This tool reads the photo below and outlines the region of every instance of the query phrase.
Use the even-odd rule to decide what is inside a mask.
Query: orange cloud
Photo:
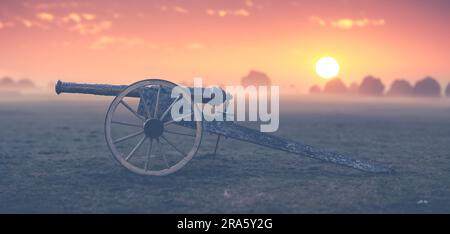
[[[70,30],[79,32],[80,34],[85,35],[90,35],[97,34],[103,31],[110,29],[112,25],[112,22],[110,21],[105,20],[103,21],[92,23],[78,23],[73,27]]]
[[[207,48],[206,47],[204,44],[196,42],[189,44],[186,46],[188,49],[195,50]]]
[[[356,20],[350,19],[341,19],[331,22],[331,25],[334,27],[344,29],[350,29],[356,27],[360,27],[358,28],[369,26],[383,26],[385,23],[384,19],[372,20],[365,18],[363,19],[354,19]]]
[[[85,20],[94,20],[96,17],[96,15],[87,13],[83,13],[82,16]]]
[[[185,8],[181,6],[169,6],[163,5],[158,8],[162,11],[169,11],[169,10],[174,12],[182,14],[186,14],[190,11]]]
[[[221,10],[207,9],[206,11],[207,15],[212,16],[217,16],[221,17],[230,16],[250,16],[250,12],[244,9],[230,10]]]
[[[0,29],[3,29],[10,28],[14,27],[14,23],[12,22],[4,22],[0,21]]]
[[[206,10],[207,15],[212,15],[210,16],[215,15],[215,10],[209,9]]]
[[[18,16],[15,17],[9,21],[4,22],[0,22],[0,29],[5,28],[11,28],[17,25],[20,25],[26,28],[30,28],[28,29],[35,28],[44,29],[44,30],[49,28],[48,24],[44,23],[40,21],[34,20],[31,18],[26,18]]]
[[[310,19],[310,21],[319,25],[323,27],[327,26],[327,22],[323,19],[319,17],[315,16],[311,16]]]
[[[99,21],[94,19],[96,19],[96,15],[87,13],[78,13],[72,12],[62,18],[63,23],[70,23],[75,25],[70,28],[71,31],[76,31],[83,35],[90,35],[97,34],[103,31],[110,29],[112,26],[112,22],[107,20],[105,20]]]
[[[18,18],[18,21],[24,26],[27,28],[29,28],[33,27],[34,23],[30,20],[22,18]]]
[[[136,37],[122,37],[106,36],[102,36],[98,38],[91,44],[90,48],[95,50],[99,50],[112,48],[121,49],[129,49],[137,47],[145,47],[153,49],[157,48],[157,46],[144,40],[144,39]]]
[[[46,21],[53,21],[55,17],[54,16],[53,14],[45,12],[41,12],[37,14],[36,13],[36,17],[41,20]]]
[[[309,17],[310,21],[310,22],[314,23],[322,27],[325,27],[330,26],[335,28],[344,29],[360,28],[368,26],[381,26],[385,25],[385,20],[383,19],[370,19],[366,18],[358,19],[343,18],[343,19],[332,20],[328,21],[320,17],[314,16]]]
[[[243,9],[239,9],[232,12],[232,13],[237,16],[249,16],[250,14],[247,10]]]
[[[45,3],[37,3],[25,2],[22,4],[24,7],[31,8],[38,10],[44,10],[59,9],[76,8],[82,6],[80,5],[83,5],[78,2],[73,2],[75,1],[70,2],[66,2],[60,1],[61,2]],[[87,4],[82,4],[85,5]]]
[[[264,4],[263,6],[262,1],[250,0],[245,0],[244,3],[247,8],[255,8],[260,10],[264,8]]]
[[[245,5],[248,7],[253,7],[254,6],[254,2],[251,0],[245,0]]]
[[[175,12],[185,14],[190,12],[184,8],[180,6],[175,6],[174,9]]]
[[[16,25],[20,25],[26,28],[37,28],[41,29],[46,30],[52,27],[58,27],[58,26],[71,31],[75,31],[83,35],[90,35],[97,34],[103,31],[110,29],[112,26],[112,22],[108,20],[96,20],[96,15],[89,13],[79,13],[73,12],[61,17],[58,17],[53,14],[49,12],[43,11],[39,11],[35,14],[35,18],[25,18],[21,16],[17,16],[9,21],[0,21],[0,29],[11,28]]]
[[[80,23],[82,18],[81,15],[80,15],[76,13],[71,13],[67,15],[63,18],[64,23],[65,22],[69,22],[71,21],[76,23]]]

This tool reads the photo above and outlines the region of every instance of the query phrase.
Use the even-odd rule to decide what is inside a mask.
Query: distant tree
[[[375,96],[379,96],[383,95],[383,94],[385,87],[381,80],[378,78],[372,76],[368,76],[364,78],[359,88],[359,93],[363,95]]]
[[[31,80],[27,79],[22,79],[18,81],[17,81],[16,85],[20,87],[30,88],[35,86],[35,85]]]
[[[5,77],[0,80],[0,85],[3,86],[13,86],[15,83],[13,79],[9,77]]]
[[[355,82],[352,82],[349,88],[349,92],[353,94],[357,94],[359,89],[359,85]]]
[[[241,78],[241,84],[246,87],[247,86],[270,86],[271,84],[271,79],[264,73],[259,71],[253,70],[251,70],[247,75]]]
[[[312,94],[316,94],[321,93],[322,90],[321,89],[318,85],[315,85],[313,86],[309,89],[309,93]]]
[[[387,95],[392,96],[409,96],[413,95],[413,87],[408,81],[401,79],[397,80],[395,80],[391,85],[390,89],[387,94]]]
[[[440,84],[433,78],[431,77],[427,77],[417,82],[414,87],[413,92],[415,96],[424,97],[440,97],[441,95],[441,88]]]
[[[326,83],[323,91],[324,93],[335,94],[344,94],[348,92],[348,90],[345,84],[338,78],[336,78],[331,80]]]
[[[450,83],[449,83],[446,88],[445,92],[447,97],[450,97]]]

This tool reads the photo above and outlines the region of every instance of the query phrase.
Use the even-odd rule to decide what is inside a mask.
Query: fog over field
[[[261,213],[407,213],[414,212],[433,213],[450,212],[450,144],[450,102],[445,99],[349,99],[325,98],[306,96],[288,101],[282,99],[279,130],[273,134],[316,146],[337,151],[358,159],[373,161],[394,168],[395,174],[370,174],[339,166],[230,139],[226,139],[221,142],[218,155],[212,156],[216,137],[205,133],[199,153],[183,168],[174,174],[164,177],[147,177],[135,175],[116,163],[106,145],[103,127],[105,114],[112,98],[74,95],[38,96],[0,99],[0,191],[0,213],[30,212],[35,213],[114,213],[119,212],[134,213],[138,212],[151,213]],[[256,123],[240,123],[254,127]]]
[[[0,213],[337,213],[450,213],[450,24],[450,0],[375,0],[214,0],[89,1],[79,0],[0,0]],[[221,111],[226,98],[215,98],[223,94],[218,86],[234,97],[235,119],[246,117],[246,121],[224,122],[178,121],[195,104],[211,107],[204,103],[214,98],[218,105],[208,109]],[[259,104],[265,101],[266,93],[271,107],[238,110],[237,99]],[[195,100],[184,106],[172,91],[179,86],[190,87],[184,100]],[[244,88],[254,89],[259,98],[234,95]],[[195,95],[195,90],[212,91],[210,97]],[[174,105],[182,112],[177,116],[168,110]],[[251,110],[257,110],[258,121],[248,121],[256,113]]]

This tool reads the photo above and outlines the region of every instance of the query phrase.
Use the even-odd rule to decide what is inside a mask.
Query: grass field
[[[450,105],[444,101],[437,105],[430,105],[425,101],[419,103],[383,102],[333,103],[304,101],[285,104],[282,109],[279,131],[274,134],[351,155],[355,158],[372,160],[395,168],[395,174],[381,175],[369,174],[303,157],[228,139],[221,142],[218,156],[211,155],[215,141],[215,137],[205,134],[199,154],[177,173],[164,177],[145,177],[133,174],[122,167],[112,158],[104,139],[103,126],[104,118],[110,99],[96,99],[92,101],[78,101],[62,99],[49,99],[45,101],[0,101],[0,213],[278,213],[450,213]]]

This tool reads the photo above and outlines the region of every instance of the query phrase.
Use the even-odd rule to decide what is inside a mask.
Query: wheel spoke
[[[148,118],[152,115],[150,115],[149,106],[148,106],[145,98],[144,97],[144,93],[145,87],[144,87],[140,89],[139,93],[142,103],[143,103],[146,114],[146,118]]]
[[[121,138],[115,140],[114,143],[116,144],[131,138],[135,137],[144,133],[144,130],[143,130],[136,132]]]
[[[195,137],[197,136],[193,134],[181,133],[167,130],[163,131],[170,134],[180,135],[187,136]]]
[[[136,151],[140,148],[143,143],[147,138],[145,135],[137,144],[127,156],[125,159],[127,161],[133,156]]]
[[[161,89],[161,85],[158,86],[158,90],[157,94],[155,107],[154,114],[154,118],[157,118],[158,109],[159,105],[160,93]]]
[[[124,100],[121,100],[120,103],[122,104],[131,112],[138,118],[143,121],[145,121],[145,119],[135,111],[134,111],[132,107],[127,104]]]
[[[176,98],[164,112],[159,120],[163,121],[165,116],[166,116],[173,106],[180,98],[182,96],[180,96]]]
[[[170,166],[167,159],[166,155],[162,152],[162,148],[163,146],[162,142],[158,140],[159,146],[159,153],[163,159],[165,163],[167,168],[170,168]]]
[[[151,155],[153,141],[152,139],[148,139],[150,140],[149,146],[147,152],[147,157],[145,165],[145,171],[149,170],[148,169],[150,159]]]
[[[180,121],[184,118],[188,116],[190,116],[193,114],[191,113],[184,115],[179,117],[175,119],[173,119],[164,123],[165,126],[169,125],[175,122]]]
[[[165,140],[168,144],[178,152],[184,156],[185,155],[186,155],[185,153],[180,150],[166,138],[163,136],[160,137]]]
[[[130,123],[118,121],[111,121],[111,123],[116,124],[128,126],[130,126],[142,128],[143,126],[141,125]]]

